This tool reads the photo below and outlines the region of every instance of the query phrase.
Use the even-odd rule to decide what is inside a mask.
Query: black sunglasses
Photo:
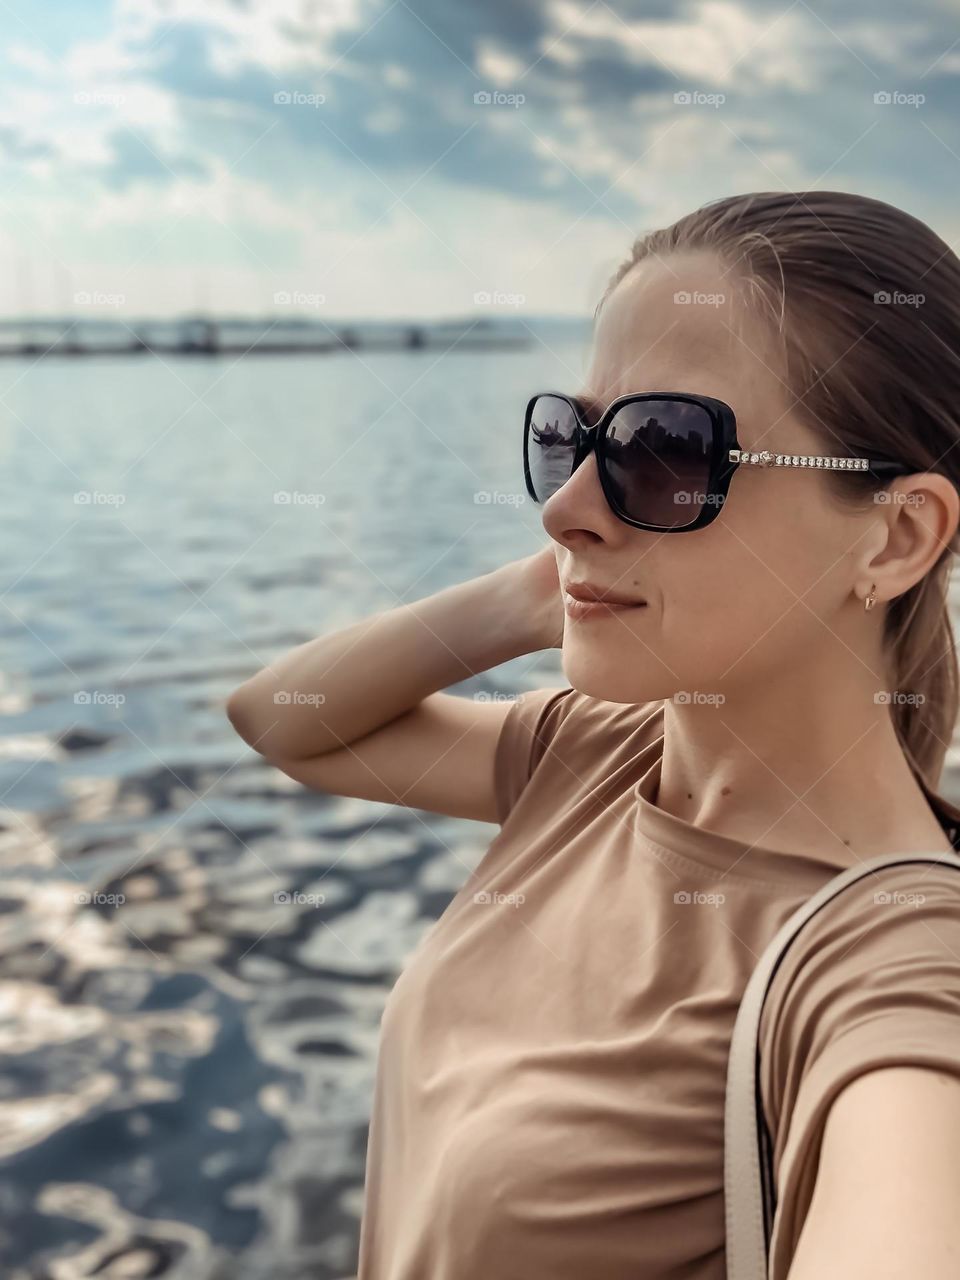
[[[901,463],[885,460],[743,451],[737,441],[735,412],[723,401],[702,395],[667,392],[622,395],[611,403],[596,423],[587,422],[583,406],[575,397],[549,392],[535,394],[527,404],[524,425],[524,473],[527,492],[539,505],[555,494],[592,451],[596,453],[601,488],[614,515],[633,527],[660,532],[692,531],[711,524],[725,502],[732,477],[740,465],[820,468],[867,471],[882,480],[913,470]]]

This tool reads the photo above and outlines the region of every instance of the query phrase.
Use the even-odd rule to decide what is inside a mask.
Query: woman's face
[[[811,672],[850,649],[844,631],[860,604],[852,592],[860,580],[871,527],[877,528],[877,510],[855,513],[829,496],[825,476],[814,471],[740,468],[733,477],[726,503],[713,523],[695,532],[662,534],[636,529],[620,521],[606,505],[593,453],[542,507],[543,525],[555,544],[560,582],[585,582],[647,602],[645,607],[564,620],[563,670],[570,683],[589,695],[623,703],[668,698],[678,692],[731,695],[749,679],[754,694],[757,681]],[[618,396],[633,392],[675,391],[705,394],[725,401],[736,412],[738,440],[745,449],[817,454],[834,450],[787,409],[791,398],[780,380],[775,337],[746,315],[734,293],[733,280],[710,255],[692,254],[639,263],[619,284],[600,313],[587,385],[580,389],[603,408]],[[674,302],[678,293],[718,295],[721,302]]]

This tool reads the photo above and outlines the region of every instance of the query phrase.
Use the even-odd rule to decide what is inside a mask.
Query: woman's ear
[[[878,597],[887,600],[894,599],[908,590],[931,570],[947,550],[960,549],[960,496],[952,482],[940,473],[927,471],[900,477],[874,495],[876,506],[883,514],[887,532],[883,547],[864,565],[863,572],[878,582]]]

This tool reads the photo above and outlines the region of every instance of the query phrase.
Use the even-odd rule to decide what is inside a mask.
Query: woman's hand
[[[541,649],[562,647],[565,616],[554,544],[550,543],[540,551],[511,563],[507,569],[516,573],[516,587],[531,630],[531,647]]]

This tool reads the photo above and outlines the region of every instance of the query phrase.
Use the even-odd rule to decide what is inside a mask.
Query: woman
[[[960,261],[926,225],[885,203],[848,193],[822,192],[745,194],[716,201],[637,241],[600,301],[588,385],[530,401],[525,429],[527,480],[551,542],[545,551],[301,646],[234,692],[228,710],[240,734],[287,775],[319,789],[501,824],[477,870],[416,949],[386,1003],[370,1136],[360,1280],[643,1280],[724,1277],[723,1112],[727,1048],[742,990],[764,946],[794,909],[841,869],[879,854],[960,848],[960,811],[935,793],[958,713],[957,664],[945,598],[960,514]],[[774,977],[761,1028],[762,1103],[772,1131],[778,1203],[771,1246],[772,1280],[957,1275],[960,1235],[960,877],[952,867],[886,867],[814,916]],[[439,692],[470,674],[548,646],[560,646],[568,688],[535,690],[511,702],[478,702]]]

